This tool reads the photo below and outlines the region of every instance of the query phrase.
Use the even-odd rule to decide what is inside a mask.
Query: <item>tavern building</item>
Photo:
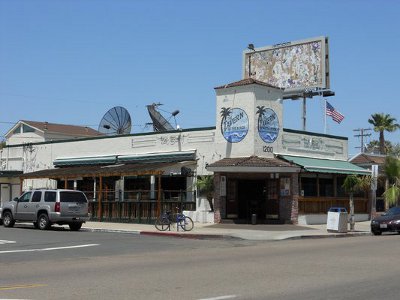
[[[172,209],[177,203],[198,222],[221,222],[228,220],[233,222],[248,223],[256,216],[258,223],[279,223],[309,224],[326,222],[326,213],[330,206],[348,206],[348,197],[341,188],[347,174],[369,174],[367,170],[348,162],[348,138],[283,128],[283,90],[251,78],[216,87],[216,125],[212,127],[113,136],[83,135],[58,139],[35,141],[35,135],[43,136],[43,132],[34,124],[19,122],[6,135],[7,146],[1,150],[1,201],[7,201],[21,191],[33,188],[65,188],[80,189],[86,193],[90,201],[93,220],[108,220],[128,222],[153,222],[160,210]],[[206,198],[197,192],[196,179],[203,175],[214,175],[214,211],[210,212]],[[355,211],[357,220],[368,220],[370,205],[367,195],[361,194],[355,198]],[[23,124],[26,130],[15,130]]]

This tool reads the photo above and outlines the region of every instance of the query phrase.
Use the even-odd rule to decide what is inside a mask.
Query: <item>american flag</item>
[[[335,109],[329,102],[326,102],[326,115],[331,116],[333,120],[334,121],[338,123],[342,123],[341,122],[344,118],[344,117],[341,113],[336,110]]]

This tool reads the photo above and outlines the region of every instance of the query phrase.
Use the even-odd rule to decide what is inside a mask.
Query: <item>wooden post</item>
[[[20,178],[20,196],[22,193],[23,188],[22,190],[23,187],[23,181],[25,180]]]
[[[64,178],[64,189],[67,189],[68,187],[68,179],[66,178]]]
[[[158,176],[158,191],[157,208],[157,214],[156,218],[157,217],[161,214],[161,173],[159,173]]]
[[[99,178],[99,189],[98,206],[98,216],[100,222],[102,219],[102,197],[103,179],[101,175]]]

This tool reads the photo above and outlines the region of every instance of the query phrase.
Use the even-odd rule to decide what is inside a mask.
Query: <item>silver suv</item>
[[[0,217],[3,221],[4,227],[13,227],[16,222],[33,222],[34,226],[42,230],[46,230],[53,224],[60,224],[58,225],[68,224],[71,230],[76,231],[80,229],[83,223],[89,219],[88,208],[88,200],[83,192],[74,190],[49,190],[41,189],[39,190],[31,190],[24,193],[18,198],[3,204],[1,215]]]

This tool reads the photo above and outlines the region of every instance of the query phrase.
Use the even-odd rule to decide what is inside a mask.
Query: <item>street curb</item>
[[[347,238],[352,237],[367,236],[372,235],[371,232],[365,232],[343,233],[334,233],[327,235],[322,234],[320,235],[304,235],[288,237],[281,238],[265,239],[255,239],[239,237],[232,234],[212,234],[190,233],[170,232],[152,231],[130,230],[114,229],[92,228],[82,228],[83,231],[98,232],[121,233],[140,235],[155,236],[162,236],[176,238],[196,239],[225,240],[238,240],[261,241],[283,241],[287,240],[310,239],[337,238]]]
[[[306,239],[313,239],[332,238],[347,238],[351,237],[368,236],[372,235],[371,232],[359,232],[357,233],[340,233],[329,235],[304,235],[295,237],[291,237],[283,239],[281,240],[287,240]]]
[[[241,238],[235,237],[230,235],[216,234],[205,234],[187,233],[169,232],[165,232],[145,231],[141,231],[140,233],[141,235],[158,236],[165,236],[178,238],[197,239],[235,239],[244,240]]]

